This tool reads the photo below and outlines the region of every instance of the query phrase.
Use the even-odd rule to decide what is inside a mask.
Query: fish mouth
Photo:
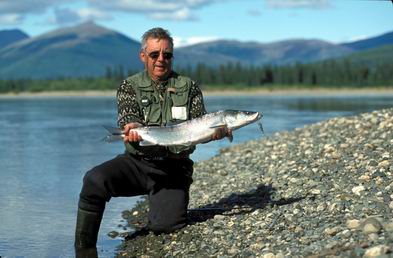
[[[258,112],[251,112],[254,114],[251,114],[251,116],[250,120],[252,121],[256,121],[262,118],[262,114]]]

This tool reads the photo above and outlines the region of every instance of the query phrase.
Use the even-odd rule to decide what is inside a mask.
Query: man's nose
[[[157,60],[161,61],[161,62],[165,60],[164,56],[164,52],[160,52],[158,57]]]

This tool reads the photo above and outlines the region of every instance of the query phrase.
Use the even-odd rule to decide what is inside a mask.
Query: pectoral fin
[[[154,146],[158,144],[145,140],[139,142],[139,146]]]
[[[218,128],[223,128],[228,126],[225,124],[214,124],[209,127],[213,129]]]
[[[233,141],[233,135],[231,134],[227,136],[227,137],[230,143],[231,142]]]

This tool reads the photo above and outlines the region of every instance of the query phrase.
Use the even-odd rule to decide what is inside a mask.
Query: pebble
[[[362,185],[360,185],[352,188],[352,192],[357,195],[360,196],[365,189],[366,188]]]
[[[331,119],[290,131],[281,132],[255,140],[226,148],[218,155],[208,160],[196,163],[194,169],[194,182],[191,187],[189,208],[197,210],[189,212],[190,224],[174,233],[156,235],[152,233],[125,240],[119,248],[118,257],[269,257],[392,257],[393,235],[393,109],[385,109],[358,115]],[[130,211],[122,213],[130,226],[138,230],[147,224],[147,201],[142,201]],[[196,211],[205,208],[217,208],[209,211]]]
[[[363,232],[366,234],[378,233],[382,230],[382,226],[378,219],[377,218],[369,217],[371,218],[367,218],[363,223],[364,224],[363,228]]]
[[[389,252],[390,250],[389,246],[383,245],[377,245],[379,246],[370,247],[372,248],[367,249],[364,255],[365,258],[369,258],[378,257],[385,254]]]
[[[361,225],[360,220],[352,219],[354,220],[347,220],[346,225],[349,229],[358,229],[360,226]]]

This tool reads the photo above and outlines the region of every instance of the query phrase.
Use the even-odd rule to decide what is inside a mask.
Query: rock
[[[332,228],[326,228],[324,231],[325,234],[330,236],[334,236],[335,235],[339,232],[340,232],[340,228],[338,227],[334,227]]]
[[[387,222],[384,226],[385,231],[392,233],[393,233],[393,221],[389,221],[391,222]]]
[[[360,196],[365,189],[366,188],[362,185],[360,185],[352,188],[352,192],[357,195]]]
[[[390,165],[390,161],[388,160],[385,160],[381,161],[379,164],[378,162],[378,167],[381,168],[385,168],[385,169],[389,167]]]
[[[380,256],[385,254],[389,252],[390,252],[390,250],[389,246],[383,245],[380,245],[372,247],[368,249],[367,249],[363,257],[367,258],[371,258]]]
[[[378,233],[382,230],[382,226],[378,219],[377,219],[373,217],[369,217],[371,218],[367,218],[363,223],[363,232],[366,234]]]
[[[119,234],[120,233],[116,231],[112,231],[107,234],[110,238],[116,238]]]
[[[360,220],[352,219],[354,220],[347,220],[346,223],[347,228],[352,229],[358,229],[360,226],[361,225]]]
[[[262,258],[276,258],[275,254],[273,253],[267,253],[263,255]]]

